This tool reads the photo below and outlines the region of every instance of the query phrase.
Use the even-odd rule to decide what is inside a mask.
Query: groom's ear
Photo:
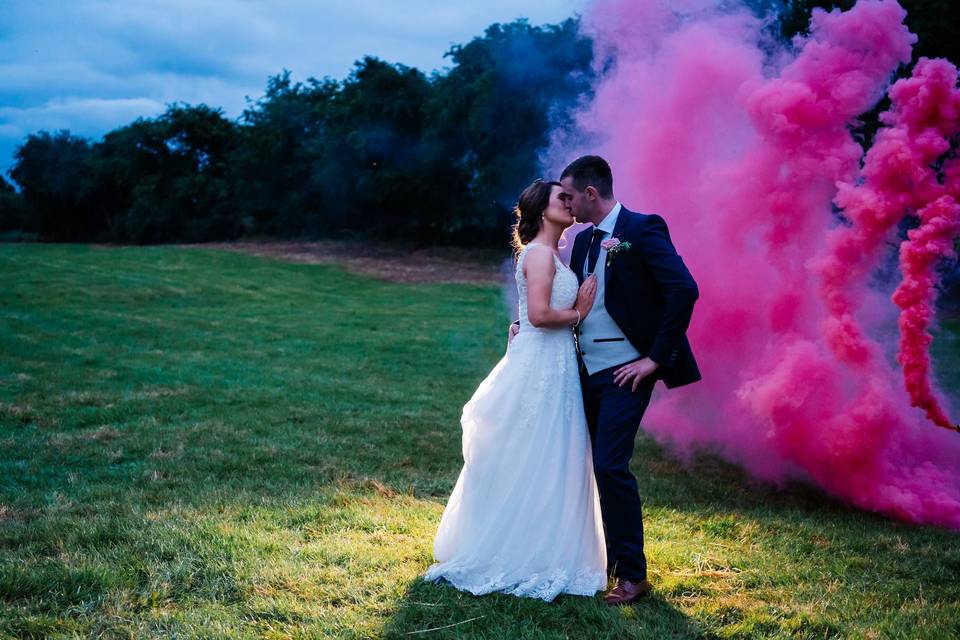
[[[595,200],[598,198],[599,194],[598,190],[593,186],[587,186],[584,190],[585,196],[590,200]]]

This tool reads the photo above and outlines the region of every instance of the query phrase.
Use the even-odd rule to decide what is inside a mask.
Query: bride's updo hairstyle
[[[512,239],[512,246],[517,253],[538,234],[543,224],[542,215],[548,206],[553,186],[560,186],[560,182],[537,179],[521,193],[514,211],[516,222],[513,226]]]

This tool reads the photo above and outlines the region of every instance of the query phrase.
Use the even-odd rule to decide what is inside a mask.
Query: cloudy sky
[[[451,44],[467,42],[490,24],[526,17],[534,24],[555,23],[581,10],[586,0],[498,0],[476,1],[380,0],[0,0],[0,173],[11,168],[13,148],[31,131],[64,129],[92,138],[141,116],[161,114],[168,102],[182,101],[223,107],[228,116],[237,117],[245,106],[245,97],[260,97],[268,77],[288,68],[296,80],[328,76],[344,78],[355,60],[367,53],[429,71],[445,67],[444,53]]]

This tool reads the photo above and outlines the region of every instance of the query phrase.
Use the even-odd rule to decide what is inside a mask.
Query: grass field
[[[430,562],[433,533],[460,466],[460,408],[502,353],[506,315],[496,286],[390,283],[353,275],[332,266],[290,263],[229,252],[169,247],[115,248],[26,244],[0,246],[0,637],[5,638],[611,638],[943,638],[960,636],[960,538],[953,532],[901,524],[848,508],[810,488],[757,486],[731,467],[707,455],[684,467],[642,435],[633,461],[644,499],[647,545],[655,596],[631,608],[609,609],[598,599],[562,597],[551,604],[497,595],[477,598],[417,579]],[[941,359],[960,363],[960,350],[941,339]]]

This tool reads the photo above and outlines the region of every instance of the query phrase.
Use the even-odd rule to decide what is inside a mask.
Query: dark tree
[[[313,166],[314,178],[321,186],[328,201],[338,205],[336,226],[354,231],[373,230],[379,234],[394,237],[413,235],[426,239],[436,231],[428,209],[435,193],[431,162],[424,152],[424,106],[433,88],[421,71],[401,65],[393,65],[372,57],[367,57],[358,63],[333,100],[325,135],[315,140],[317,162]]]
[[[316,163],[317,141],[328,135],[326,125],[332,99],[339,89],[339,83],[328,79],[321,81],[311,78],[305,83],[291,83],[289,70],[285,70],[280,74],[270,78],[264,96],[246,109],[241,119],[238,145],[232,158],[232,172],[235,201],[245,231],[255,235],[288,237],[321,235],[331,224],[325,216],[333,208],[325,200],[321,180],[315,178],[311,169]]]
[[[426,106],[431,126],[429,134],[455,173],[451,177],[463,191],[457,195],[466,214],[458,220],[459,225],[471,232],[484,231],[491,240],[501,241],[504,228],[509,224],[509,211],[520,190],[536,176],[539,152],[548,144],[551,130],[567,125],[573,108],[589,96],[592,79],[592,41],[580,34],[578,20],[569,19],[558,25],[533,27],[523,20],[490,26],[482,37],[475,38],[467,44],[454,46],[446,54],[454,64],[449,72],[436,78],[433,96]]]
[[[205,106],[171,105],[164,114],[154,119],[142,119],[109,133],[96,145],[90,165],[92,202],[87,205],[96,210],[110,240],[140,243],[229,239],[237,237],[241,230],[230,189],[228,160],[237,142],[236,125],[222,116],[222,111]]]
[[[65,129],[54,134],[43,132],[29,135],[26,141],[15,150],[16,163],[10,174],[20,187],[24,203],[31,215],[30,226],[35,229],[46,239],[56,241],[97,240],[101,227],[90,204],[91,179],[90,164],[92,150],[88,140],[73,136]]]
[[[0,232],[21,231],[28,231],[29,220],[25,216],[24,208],[22,203],[22,199],[13,186],[7,180],[0,176]]]

